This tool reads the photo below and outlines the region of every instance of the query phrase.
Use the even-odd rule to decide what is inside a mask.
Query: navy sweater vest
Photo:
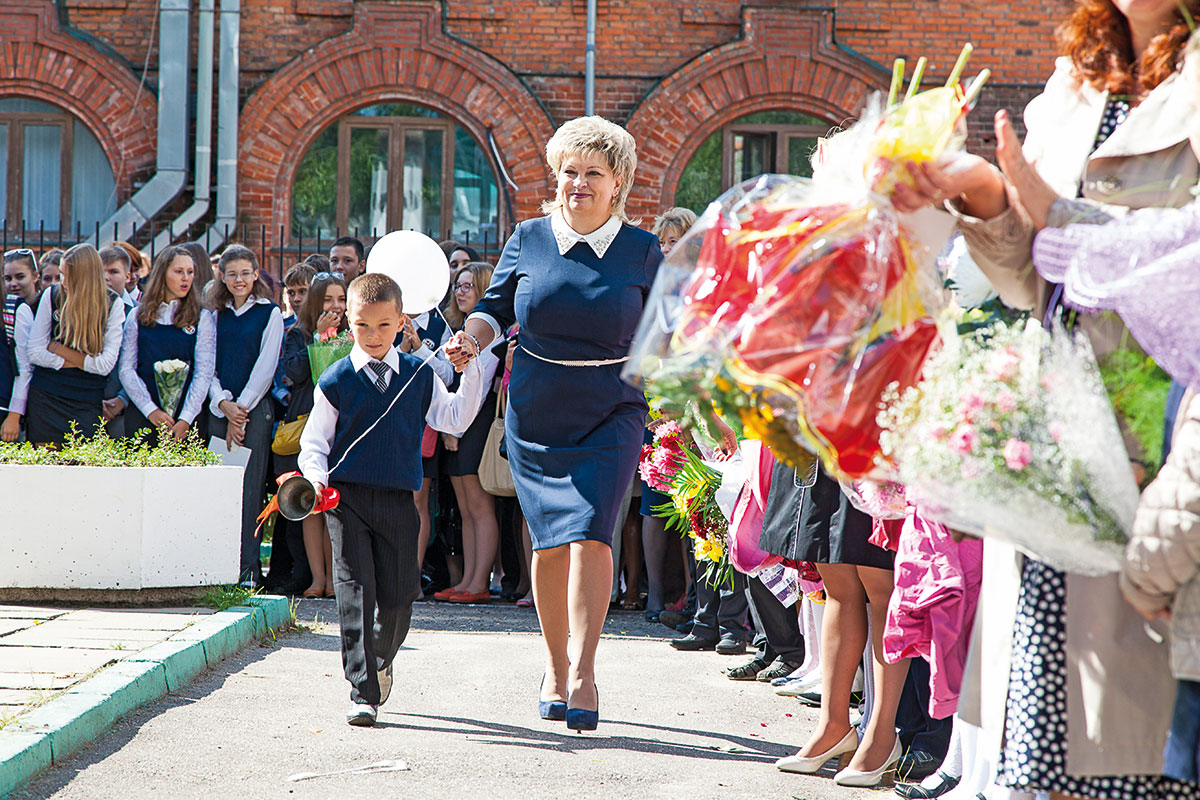
[[[221,310],[217,318],[216,374],[222,388],[231,393],[235,401],[243,392],[259,356],[263,335],[276,304],[256,303],[239,316],[232,309],[227,307]]]
[[[322,375],[319,384],[321,391],[339,413],[328,460],[331,482],[342,482],[395,490],[418,491],[422,483],[421,440],[432,395],[434,374],[429,368],[420,368],[420,361],[409,354],[400,354],[400,372],[391,376],[387,391],[379,392],[374,383],[374,374],[368,367],[356,373],[348,356],[339,360]],[[351,450],[343,463],[339,463],[351,444],[379,418],[419,367],[420,371],[393,408],[366,437]]]
[[[102,403],[109,374],[96,374],[80,369],[65,366],[59,369],[51,369],[34,366],[31,385],[51,395],[87,402]],[[53,340],[62,342],[59,315],[61,293],[58,286],[51,288],[51,304],[53,312],[53,319],[51,336]],[[111,290],[107,290],[110,312],[112,303],[121,301]]]
[[[138,323],[138,362],[136,372],[145,384],[156,405],[172,417],[176,416],[182,408],[194,376],[195,349],[197,340],[196,327],[181,329],[173,325],[156,324],[148,327]],[[154,364],[159,361],[177,359],[185,362],[192,368],[189,372],[187,382],[179,403],[179,408],[173,409],[162,408],[155,376]]]

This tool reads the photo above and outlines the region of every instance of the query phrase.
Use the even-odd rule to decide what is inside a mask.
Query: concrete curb
[[[0,797],[6,796],[35,775],[78,752],[105,733],[114,722],[136,708],[181,688],[202,671],[235,653],[258,637],[268,636],[290,623],[291,609],[287,597],[261,596],[250,598],[249,605],[235,607],[206,617],[167,639],[113,665],[67,690],[64,694],[26,714],[0,732]]]

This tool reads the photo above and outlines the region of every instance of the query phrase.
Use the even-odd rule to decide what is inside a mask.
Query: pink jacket
[[[735,569],[747,575],[755,575],[762,569],[782,562],[782,558],[764,551],[758,546],[762,530],[767,499],[770,488],[774,457],[768,448],[753,440],[747,440],[741,444],[744,462],[748,468],[747,482],[743,487],[733,510],[729,532],[731,562]]]
[[[931,686],[930,715],[935,718],[949,717],[957,707],[982,578],[983,541],[969,539],[957,544],[943,525],[924,519],[911,509],[904,522],[895,562],[895,589],[891,597],[883,642],[885,659],[893,663],[907,657],[921,656],[929,661],[931,668]]]

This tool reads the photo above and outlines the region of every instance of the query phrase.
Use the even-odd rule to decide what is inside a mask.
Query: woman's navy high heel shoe
[[[539,717],[544,720],[561,721],[567,719],[567,702],[560,700],[545,701],[541,699],[541,691],[544,686],[544,680],[545,676],[543,676],[542,682],[539,686],[539,692],[538,709]]]
[[[597,710],[589,710],[567,707],[565,711],[566,724],[569,729],[577,731],[592,731],[597,729],[599,717],[598,712],[598,688],[597,691]]]

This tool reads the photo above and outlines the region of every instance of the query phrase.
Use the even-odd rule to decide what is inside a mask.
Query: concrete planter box
[[[4,521],[0,539],[0,589],[139,590],[168,587],[190,587],[238,582],[242,468],[219,466],[167,468],[132,468],[0,465],[0,491]]]

